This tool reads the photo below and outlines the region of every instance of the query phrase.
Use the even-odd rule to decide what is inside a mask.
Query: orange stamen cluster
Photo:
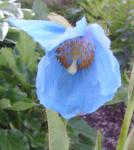
[[[69,68],[69,67],[72,63],[74,59],[76,61],[77,59],[77,70],[82,69],[88,68],[91,64],[94,58],[94,50],[95,48],[93,44],[89,41],[84,42],[84,39],[82,38],[79,38],[75,39],[66,41],[57,48],[56,51],[57,55],[56,56],[58,60],[65,68]],[[72,62],[69,62],[70,59]]]

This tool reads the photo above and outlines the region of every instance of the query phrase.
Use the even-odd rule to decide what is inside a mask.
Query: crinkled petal
[[[116,59],[113,55],[111,51],[110,50],[104,51],[106,50],[102,50],[102,52],[96,52],[95,55],[96,58],[95,58],[97,70],[97,77],[101,87],[102,93],[106,95],[117,91],[117,90],[121,85],[121,77],[119,69],[119,65]],[[99,48],[98,51],[100,50]]]
[[[110,46],[111,42],[107,36],[106,35],[104,31],[100,25],[96,24],[91,24],[88,26],[88,30],[89,34],[93,34],[91,35],[96,38],[96,39],[99,43],[101,46],[102,47],[105,49],[110,49]]]
[[[44,47],[46,51],[50,51],[66,40],[82,36],[86,33],[87,25],[87,23],[85,18],[84,16],[81,20],[76,23],[76,27],[70,27],[66,29],[62,26],[54,23],[52,22],[47,21],[33,20],[21,20],[10,18],[8,22],[15,26],[23,30],[29,34],[29,35],[33,37],[34,40],[38,42]]]
[[[45,48],[46,51],[52,50],[49,47],[51,46],[55,39],[59,38],[59,36],[60,36],[65,32],[65,28],[63,26],[56,24],[52,22],[47,21],[35,20],[24,20],[12,18],[9,18],[8,21],[11,25],[15,26],[21,29],[27,33],[44,48]]]
[[[106,36],[104,33],[103,29],[98,25],[96,24],[92,24],[94,25],[89,26],[88,30],[88,34],[89,38],[94,44],[96,48],[95,49],[95,57],[94,59],[96,68],[97,78],[100,84],[100,88],[101,88],[103,94],[105,95],[116,92],[117,90],[121,85],[121,78],[119,64],[117,60],[110,49],[110,41]]]
[[[56,47],[60,44],[66,40],[72,39],[75,38],[82,36],[84,36],[87,30],[87,24],[86,19],[84,16],[82,19],[77,22],[76,21],[76,26],[71,28],[72,27],[67,28],[64,33],[65,34],[62,34],[59,38],[55,39],[54,43],[51,45],[50,49],[52,49]]]
[[[49,53],[49,58],[48,56],[44,56],[40,62],[38,68],[38,72],[36,82],[37,94],[41,104],[61,114],[64,118],[69,119],[75,116],[82,114],[90,113],[96,110],[97,109],[109,100],[113,99],[114,93],[111,93],[107,95],[103,95],[103,93],[101,93],[100,83],[95,80],[96,76],[96,71],[95,67],[90,67],[89,69],[85,70],[84,69],[78,72],[74,75],[70,75],[67,71],[57,60],[54,55]],[[95,64],[91,65],[94,66]]]

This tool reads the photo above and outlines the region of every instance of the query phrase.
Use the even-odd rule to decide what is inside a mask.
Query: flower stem
[[[134,108],[134,94],[133,92],[131,99],[128,103],[124,118],[123,123],[121,129],[120,135],[119,138],[117,148],[116,150],[123,150],[124,145],[127,138],[128,133],[129,129],[129,128],[133,114]]]

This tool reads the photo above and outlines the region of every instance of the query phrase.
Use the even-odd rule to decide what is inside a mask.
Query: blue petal
[[[104,49],[110,49],[110,46],[111,42],[107,36],[106,36],[104,31],[100,25],[96,24],[90,24],[88,27],[88,33],[95,37],[96,39],[99,43]]]
[[[78,72],[74,75],[70,75],[66,70],[57,60],[54,55],[56,55],[53,53],[49,54],[49,56],[44,56],[40,62],[38,68],[37,81],[36,79],[37,94],[41,104],[61,114],[64,118],[69,119],[80,114],[84,114],[93,112],[109,100],[111,100],[115,93],[111,93],[107,95],[103,95],[103,93],[101,93],[100,83],[95,80],[96,76],[96,69],[94,65],[95,63],[89,69],[85,70],[84,69]]]
[[[39,42],[46,51],[50,51],[56,47],[61,43],[66,40],[71,39],[77,37],[83,36],[85,34],[87,27],[87,23],[85,18],[84,16],[81,20],[76,23],[76,27],[70,27],[65,30],[65,29],[63,26],[56,24],[52,22],[47,21],[33,20],[19,20],[11,18],[7,21],[13,25],[23,30],[29,34],[31,36],[32,36],[35,41]]]
[[[106,36],[104,33],[103,29],[98,25],[96,24],[92,24],[94,25],[90,25],[88,29],[88,34],[90,39],[94,44],[96,48],[95,51],[95,64],[96,68],[97,78],[100,84],[100,88],[101,88],[103,94],[105,95],[116,92],[117,90],[121,85],[121,78],[119,64],[117,60],[110,49],[110,41]]]
[[[87,30],[87,25],[86,18],[84,17],[76,23],[76,26],[71,28],[72,27],[67,28],[64,33],[64,35],[63,33],[60,37],[59,35],[59,38],[55,39],[54,42],[50,47],[50,49],[53,49],[58,46],[58,45],[66,40],[72,39],[77,37],[84,36]]]
[[[56,24],[52,22],[47,21],[35,20],[22,20],[11,18],[9,18],[8,21],[11,25],[15,26],[21,29],[27,33],[36,41],[41,44],[42,47],[45,48],[46,51],[51,50],[49,47],[50,47],[55,39],[59,38],[59,36],[63,34],[65,32],[65,28],[63,26]]]

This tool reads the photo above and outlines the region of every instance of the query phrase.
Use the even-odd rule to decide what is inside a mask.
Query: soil
[[[89,125],[97,129],[100,129],[102,133],[103,139],[102,143],[104,150],[116,150],[116,147],[118,139],[120,132],[121,125],[123,120],[126,107],[125,107],[124,103],[121,103],[117,104],[108,106],[104,106],[102,107],[97,111],[89,115],[87,115],[83,118],[87,121]],[[134,116],[131,124],[130,127],[134,126]]]

